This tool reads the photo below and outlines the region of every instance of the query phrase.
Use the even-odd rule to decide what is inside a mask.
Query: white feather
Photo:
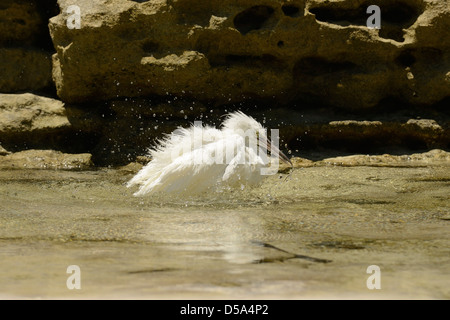
[[[149,151],[152,161],[148,164],[128,183],[128,187],[139,185],[139,190],[134,194],[138,196],[160,192],[184,194],[193,194],[202,192],[220,185],[225,185],[233,187],[244,185],[253,185],[259,183],[263,178],[259,170],[266,165],[262,158],[258,155],[258,151],[246,142],[246,136],[241,133],[250,130],[262,133],[264,129],[257,121],[241,112],[236,112],[228,115],[224,122],[221,130],[210,127],[191,127],[187,129],[180,128],[160,141],[158,145]]]

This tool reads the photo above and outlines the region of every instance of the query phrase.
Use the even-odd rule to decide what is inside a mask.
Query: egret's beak
[[[290,159],[281,151],[275,146],[272,146],[272,145],[267,138],[266,144],[266,148],[271,154],[275,153],[278,154],[280,159],[284,162],[289,165],[293,168],[294,167]]]

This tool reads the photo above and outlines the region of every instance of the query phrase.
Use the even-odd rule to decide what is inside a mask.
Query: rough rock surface
[[[35,42],[35,38],[39,35],[41,27],[45,22],[37,7],[37,2],[32,0],[31,1],[15,0],[2,0],[0,7],[0,30],[3,30],[0,34],[0,44],[27,44],[29,45]]]
[[[335,157],[323,159],[324,160],[314,161],[300,157],[294,157],[291,159],[294,168],[318,167],[327,166],[337,166],[352,167],[359,166],[382,167],[414,167],[433,166],[450,167],[450,153],[439,149],[435,149],[427,152],[401,155],[392,155],[388,154],[378,155],[354,155]],[[279,171],[281,173],[291,173],[292,167],[281,163]],[[130,164],[127,169],[133,168]],[[127,167],[122,169],[126,171]]]
[[[272,0],[258,1],[254,0],[198,1],[186,0],[168,1],[164,0],[150,1],[103,0],[94,2],[81,0],[58,0],[62,13],[51,19],[49,27],[57,52],[54,56],[53,75],[59,96],[66,102],[82,102],[111,99],[124,96],[137,97],[166,94],[222,103],[241,101],[246,98],[271,99],[281,104],[299,100],[318,102],[350,109],[371,108],[388,99],[395,99],[416,105],[432,105],[450,96],[450,40],[447,33],[450,28],[449,0],[380,0],[382,26],[380,30],[366,28],[367,8],[373,2],[362,0],[296,0],[292,1]],[[79,5],[81,12],[81,29],[69,29],[65,21],[71,16],[66,11],[69,5]]]
[[[315,163],[316,166],[326,165],[347,166],[404,166],[408,167],[417,166],[440,165],[444,165],[448,166],[450,163],[450,153],[439,149],[435,149],[428,152],[397,156],[387,154],[381,155],[356,155],[341,157],[328,158]]]
[[[66,109],[62,101],[36,95],[29,93],[24,94],[0,94],[0,143],[10,151],[16,151],[33,148],[45,149],[56,148],[59,150],[72,153],[86,152],[86,146],[90,144],[84,139],[82,134],[75,129],[69,121]],[[79,148],[80,143],[83,147]]]
[[[0,156],[0,169],[49,169],[72,170],[85,170],[92,167],[91,154],[66,154],[61,152],[50,150],[29,150],[10,154],[4,156]]]
[[[47,21],[49,17],[58,13],[54,10],[56,5],[50,1],[26,0],[2,0],[0,6],[0,92],[7,93],[26,91],[30,90],[34,91],[47,90],[53,86],[51,74],[52,72],[52,48],[47,25]]]
[[[268,128],[280,128],[281,150],[316,161],[336,155],[361,154],[408,154],[434,149],[448,150],[450,146],[450,119],[448,111],[450,100],[450,17],[449,0],[380,0],[376,3],[382,10],[382,26],[379,31],[366,27],[368,0],[263,0],[209,0],[205,1],[179,0],[94,0],[4,0],[0,5],[0,92],[35,92],[56,85],[61,101],[32,95],[0,95],[0,142],[8,151],[15,152],[28,149],[53,149],[68,153],[91,153],[95,165],[126,164],[145,154],[158,138],[180,126],[189,126],[195,119],[218,127],[224,114],[234,110],[241,110],[253,116]],[[69,29],[66,23],[71,14],[65,11],[71,5],[79,5],[81,12],[81,30]],[[43,91],[44,95],[55,96],[53,91]]]
[[[0,156],[4,156],[10,154],[10,152],[9,152],[0,145]]]
[[[5,135],[14,134],[20,132],[46,131],[51,130],[59,130],[71,126],[65,113],[64,105],[61,101],[32,94],[27,93],[25,94],[0,94],[0,134]]]
[[[52,69],[51,54],[41,50],[24,48],[0,48],[0,92],[9,93],[30,90],[38,90],[46,88],[52,85],[51,72]]]

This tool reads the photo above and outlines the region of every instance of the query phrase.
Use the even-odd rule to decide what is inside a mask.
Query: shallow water
[[[39,170],[0,171],[0,298],[65,298],[220,299],[261,299],[335,298],[400,299],[407,298],[450,299],[450,228],[450,166],[404,168],[348,167],[326,167],[296,168],[290,176],[280,175],[270,177],[259,187],[243,190],[215,192],[189,199],[163,196],[136,198],[124,184],[133,175],[121,170],[106,170],[74,172]],[[79,265],[81,272],[81,290],[69,290],[66,285],[68,265]],[[366,283],[370,275],[366,271],[369,265],[378,265],[381,271],[381,290],[368,290]]]

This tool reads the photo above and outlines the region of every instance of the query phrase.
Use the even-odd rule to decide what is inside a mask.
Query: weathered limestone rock
[[[0,156],[4,156],[10,154],[10,152],[9,152],[0,145]]]
[[[409,119],[405,125],[406,126],[410,127],[414,130],[422,130],[422,131],[426,130],[434,132],[443,132],[443,128],[434,120],[430,119]]]
[[[362,166],[385,167],[404,167],[427,166],[450,166],[450,153],[439,149],[435,149],[427,152],[402,155],[397,156],[388,154],[378,155],[360,155],[362,154],[328,158],[318,161],[312,161],[308,159],[297,157],[291,158],[294,168],[329,166],[343,166],[347,167]],[[280,172],[285,173],[289,173],[292,167],[280,163]]]
[[[29,150],[10,154],[0,157],[0,169],[48,169],[71,170],[85,170],[90,168],[93,166],[90,154],[66,154],[61,152],[50,150]]]
[[[52,85],[51,71],[52,69],[51,54],[41,50],[25,48],[0,48],[0,92],[7,93],[29,90],[39,90],[44,89]]]
[[[444,165],[448,166],[450,163],[450,153],[439,149],[435,149],[428,152],[397,156],[388,154],[380,155],[358,155],[329,158],[314,163],[315,166],[331,165],[340,166],[417,166],[440,165]]]
[[[0,92],[7,93],[30,91],[40,91],[47,90],[53,86],[52,79],[52,60],[51,58],[53,50],[47,26],[49,17],[58,13],[55,11],[56,0],[51,1],[27,0],[2,0],[0,4]]]
[[[39,96],[29,93],[24,94],[0,94],[0,135],[11,135],[19,133],[28,132],[50,131],[52,130],[56,132],[71,126],[65,113],[64,103],[58,100]]]
[[[61,101],[30,95],[0,95],[0,141],[7,150],[14,152],[26,149],[54,149],[69,153],[92,153],[95,164],[104,165],[129,163],[145,153],[155,140],[179,126],[188,126],[194,119],[218,126],[223,113],[238,109],[253,115],[268,128],[279,128],[283,150],[302,155],[322,150],[337,150],[339,154],[401,152],[395,148],[418,151],[450,148],[450,124],[447,105],[450,100],[450,17],[449,0],[331,0],[264,0],[207,0],[203,1],[183,0],[97,0],[58,0],[59,11],[54,8],[56,1],[20,0],[4,0],[0,5],[0,93],[39,91],[52,86],[52,73]],[[380,5],[382,22],[381,30],[368,29],[366,8],[372,4]],[[70,15],[66,10],[70,5],[78,5],[81,11],[81,29],[69,29],[66,23]],[[50,31],[56,51],[52,58],[48,43]],[[305,166],[311,165],[307,160],[298,162]]]
[[[38,9],[38,5],[36,1],[12,0],[2,0],[0,7],[0,45],[9,44],[13,44],[30,45],[39,34],[41,26],[46,23],[43,18]]]
[[[59,96],[66,102],[84,102],[114,99],[118,97],[140,97],[152,95],[168,95],[188,97],[203,101],[214,101],[219,104],[241,101],[246,98],[253,98],[285,104],[297,100],[318,102],[350,109],[370,108],[387,99],[396,99],[415,105],[432,105],[450,96],[450,41],[447,35],[450,27],[449,0],[377,0],[382,12],[382,25],[380,30],[366,28],[367,8],[373,2],[361,0],[297,0],[288,2],[280,0],[267,0],[263,2],[254,0],[198,1],[187,0],[167,1],[148,1],[104,0],[95,2],[80,0],[58,0],[62,13],[51,19],[49,27],[57,52],[54,56],[53,75]],[[81,12],[81,29],[68,29],[66,22],[70,15],[66,10],[71,5],[79,5]]]
[[[79,153],[86,152],[89,144],[89,141],[83,133],[75,129],[70,122],[63,102],[57,100],[28,93],[24,94],[0,94],[0,141],[4,147],[10,151],[14,152],[26,149],[55,149],[71,153]]]

